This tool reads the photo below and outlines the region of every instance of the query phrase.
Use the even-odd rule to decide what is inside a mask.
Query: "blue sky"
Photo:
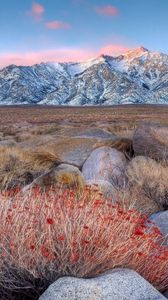
[[[168,20],[167,16],[168,10],[168,0],[143,0],[139,1],[135,0],[101,0],[97,1],[93,0],[40,0],[36,1],[26,0],[0,0],[0,67],[11,63],[22,64],[31,64],[42,61],[56,60],[60,61],[79,60],[86,59],[103,53],[107,54],[116,55],[133,48],[143,46],[149,49],[168,53]]]

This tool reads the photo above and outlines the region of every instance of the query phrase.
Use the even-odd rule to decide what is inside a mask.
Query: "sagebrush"
[[[107,270],[119,267],[124,267],[134,269],[155,286],[158,290],[163,291],[168,288],[168,250],[162,245],[163,241],[163,237],[157,227],[153,224],[150,230],[147,229],[148,226],[147,217],[133,209],[124,208],[122,203],[122,207],[118,204],[113,205],[110,199],[103,199],[102,193],[98,192],[97,186],[95,186],[95,195],[87,186],[79,198],[73,191],[52,188],[46,192],[41,192],[40,188],[35,188],[24,196],[20,190],[0,193],[0,216],[1,220],[0,225],[0,269],[1,273],[0,280],[1,290],[7,293],[11,291],[12,295],[9,299],[37,299],[44,289],[58,278],[67,275],[87,278],[98,275]],[[19,298],[18,294],[18,290],[29,297]],[[14,291],[18,296],[14,296]],[[30,298],[31,293],[34,298]]]

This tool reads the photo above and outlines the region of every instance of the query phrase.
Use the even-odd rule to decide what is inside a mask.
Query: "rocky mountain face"
[[[66,105],[105,105],[135,103],[168,103],[168,55],[157,52],[151,52],[142,47],[128,52],[126,54],[115,57],[104,55],[94,59],[83,62],[75,63],[43,63],[30,66],[19,66],[11,65],[0,70],[0,104],[43,104]]]

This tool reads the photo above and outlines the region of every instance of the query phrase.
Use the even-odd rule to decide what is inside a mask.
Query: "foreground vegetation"
[[[0,198],[0,250],[1,254],[0,259],[0,270],[1,274],[0,283],[2,299],[35,299],[53,282],[58,278],[65,275],[70,275],[78,277],[90,277],[98,275],[104,271],[118,267],[125,267],[133,269],[139,273],[151,283],[160,291],[168,289],[168,252],[167,248],[163,246],[163,236],[155,225],[150,226],[151,222],[147,220],[146,216],[133,209],[125,209],[118,204],[113,205],[111,199],[105,199],[96,185],[95,192],[91,191],[87,186],[82,194],[77,196],[73,191],[52,188],[46,192],[41,192],[40,188],[35,188],[25,195],[19,190],[10,191],[1,193]]]

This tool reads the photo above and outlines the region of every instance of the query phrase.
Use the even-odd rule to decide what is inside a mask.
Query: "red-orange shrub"
[[[162,290],[168,288],[168,249],[161,245],[163,237],[157,228],[153,226],[152,230],[146,230],[146,225],[147,218],[134,210],[125,210],[118,204],[114,205],[104,200],[102,194],[97,192],[93,195],[87,187],[80,198],[71,191],[64,191],[51,189],[45,193],[41,193],[37,187],[28,194],[24,195],[20,191],[16,195],[4,193],[0,195],[0,259],[1,285],[5,283],[7,274],[16,270],[20,273],[19,278],[27,274],[36,279],[40,278],[41,280],[51,283],[60,276],[69,275],[80,277],[89,277],[97,275],[109,269],[120,267],[132,268],[154,285],[157,289]],[[16,279],[17,276],[12,276],[12,288],[20,287]]]

